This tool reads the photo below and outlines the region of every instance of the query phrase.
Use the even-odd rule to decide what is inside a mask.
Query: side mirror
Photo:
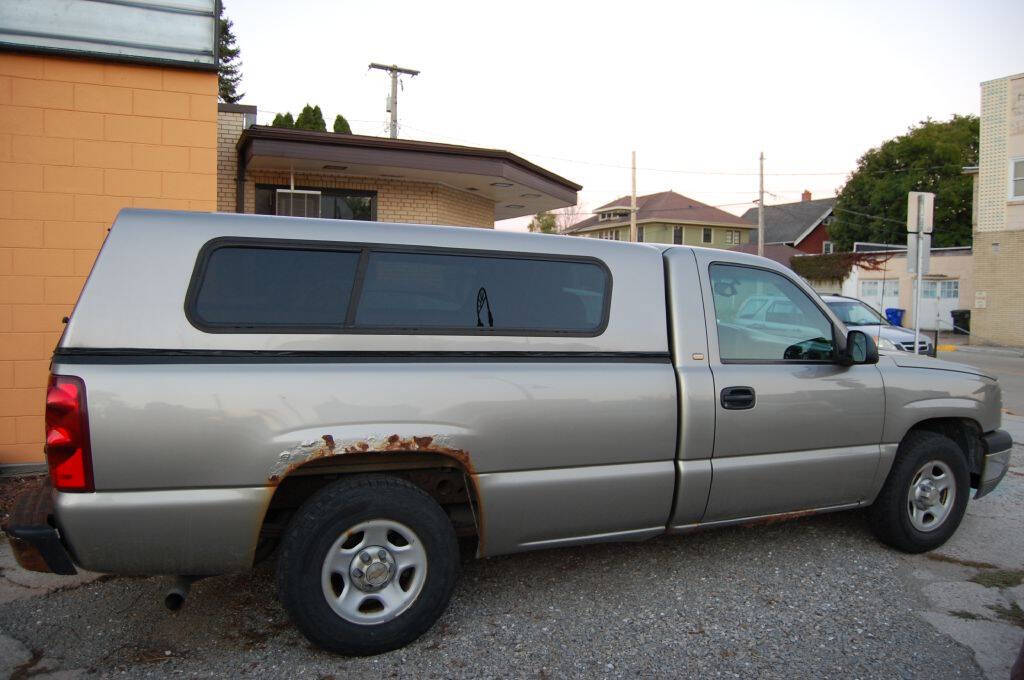
[[[840,353],[840,363],[845,366],[857,364],[876,364],[878,360],[878,349],[872,337],[862,331],[856,330],[850,330],[847,336],[845,349]]]

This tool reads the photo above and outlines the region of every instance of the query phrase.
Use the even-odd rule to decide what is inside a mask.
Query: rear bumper
[[[19,565],[29,571],[48,572],[63,575],[73,575],[78,573],[54,523],[53,493],[48,480],[41,480],[39,484],[22,492],[16,499],[11,516],[3,529],[7,535],[15,557]]]
[[[100,491],[92,493],[59,493],[54,494],[55,514],[67,546],[81,568],[97,572],[140,575],[181,574],[200,576],[246,571],[251,568],[266,509],[274,491],[273,487],[243,487],[238,488],[176,489],[140,491]]]
[[[1012,438],[1006,431],[996,430],[982,436],[982,442],[985,449],[981,473],[975,499],[983,497],[996,488],[1008,470],[1012,445]]]

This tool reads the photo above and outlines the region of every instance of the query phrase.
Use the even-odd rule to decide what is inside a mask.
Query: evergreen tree
[[[334,120],[333,129],[335,133],[348,134],[352,134],[351,128],[347,120],[342,115],[338,114]]]
[[[277,113],[271,124],[274,127],[295,128],[295,122],[290,112],[286,112],[285,114]]]
[[[300,129],[318,131],[326,131],[326,124],[319,106],[312,107],[307,103],[296,119],[294,125],[295,129]]]
[[[236,103],[245,95],[237,90],[242,78],[241,69],[240,51],[233,33],[233,22],[224,15],[224,6],[221,2],[218,7],[218,72],[219,100],[228,103]]]

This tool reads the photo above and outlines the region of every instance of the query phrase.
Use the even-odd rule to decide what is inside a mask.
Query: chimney
[[[808,190],[804,190],[802,194],[802,201],[808,201],[812,200],[812,195],[810,191]]]

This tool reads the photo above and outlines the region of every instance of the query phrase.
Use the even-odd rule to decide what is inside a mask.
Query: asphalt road
[[[1024,416],[1024,357],[958,350],[950,352],[939,352],[939,358],[950,361],[971,365],[989,372],[998,378],[1003,392],[1003,405],[1005,410],[1013,415]]]
[[[910,558],[882,547],[868,534],[862,513],[846,513],[754,528],[734,528],[631,545],[601,545],[466,562],[450,609],[429,633],[407,648],[373,658],[339,658],[312,648],[290,625],[274,596],[272,574],[265,565],[250,576],[219,577],[197,583],[183,611],[169,614],[161,605],[165,580],[117,578],[0,605],[0,632],[44,653],[53,667],[139,677],[180,672],[186,676],[332,677],[762,677],[766,678],[879,677],[982,678],[969,649],[953,642],[918,616],[928,606],[911,574],[911,561],[930,564],[925,557]]]

